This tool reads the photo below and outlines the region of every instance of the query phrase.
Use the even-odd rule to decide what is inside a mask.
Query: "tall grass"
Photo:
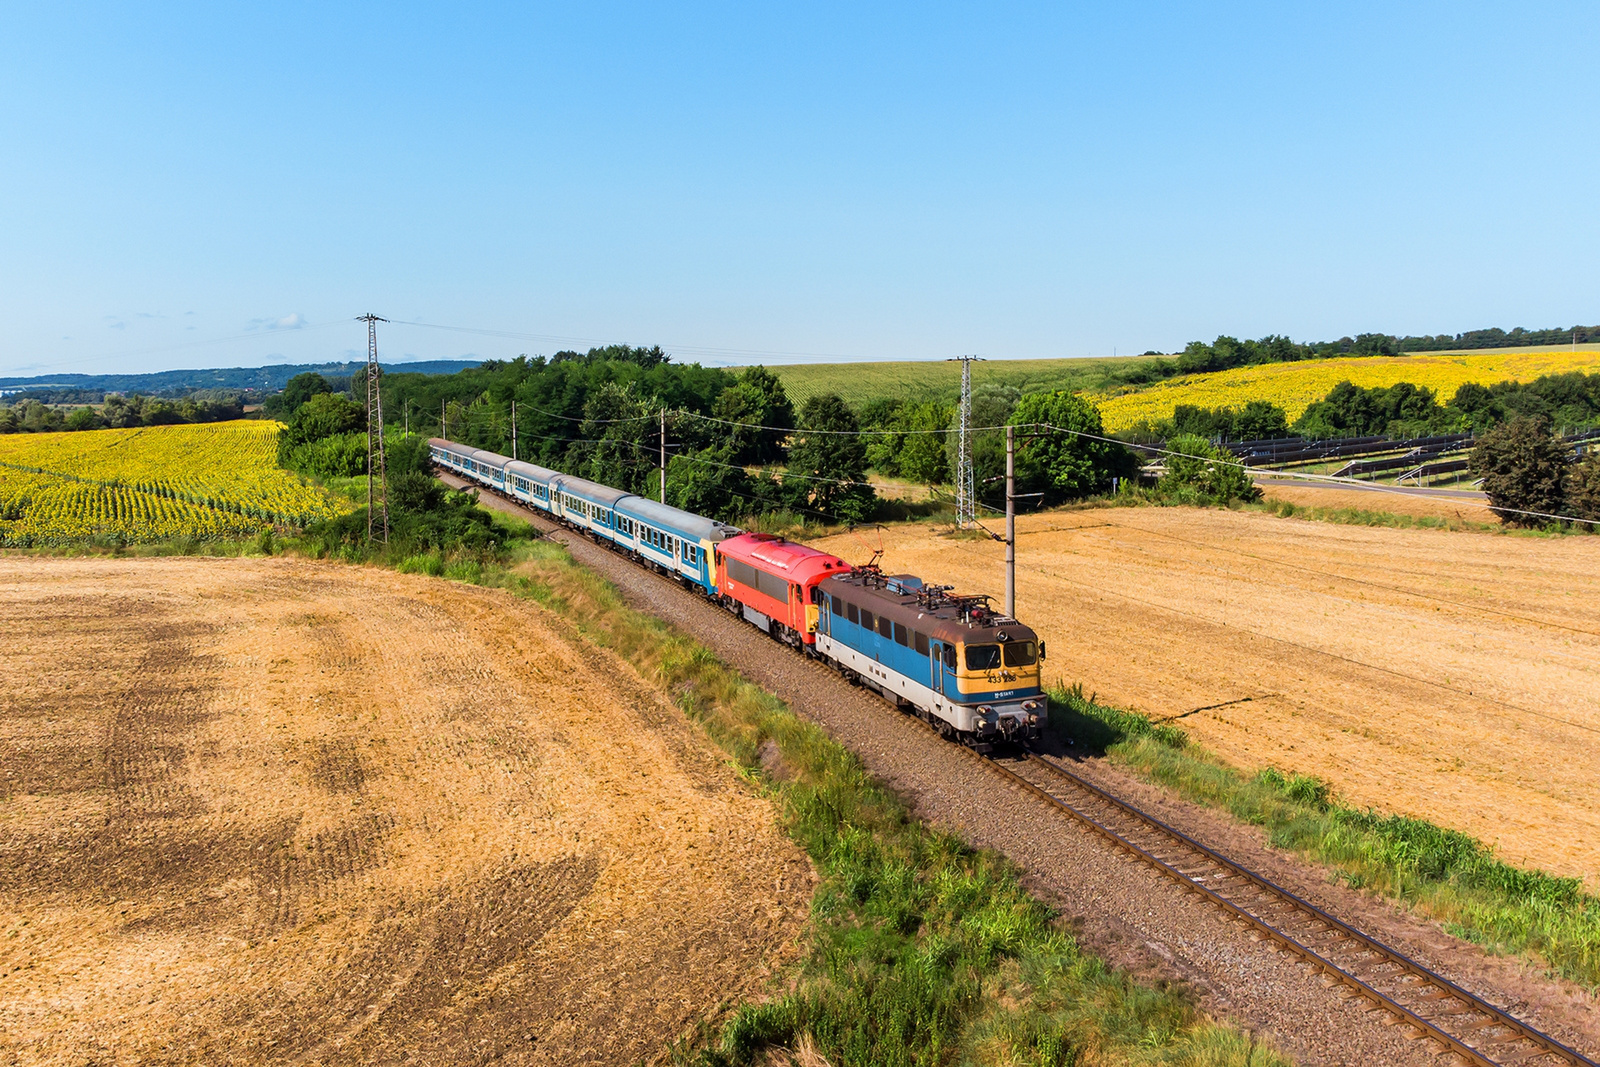
[[[1595,991],[1600,988],[1600,899],[1585,892],[1579,880],[1513,866],[1498,859],[1491,848],[1468,835],[1408,816],[1351,809],[1332,798],[1327,784],[1311,776],[1286,775],[1270,767],[1249,777],[1192,743],[1179,728],[1103,704],[1076,686],[1051,692],[1050,721],[1053,731],[1107,754],[1148,779],[1168,787],[1195,802],[1226,811],[1241,821],[1266,828],[1273,846],[1292,850],[1327,866],[1346,884],[1375,891],[1443,924],[1456,935],[1497,952],[1520,953],[1542,961],[1551,971]]]
[[[1017,869],[997,855],[971,849],[955,835],[917,823],[899,798],[872,777],[856,757],[667,623],[625,607],[617,590],[548,541],[517,544],[508,565],[485,565],[478,580],[533,598],[559,614],[587,639],[616,652],[676,701],[751,782],[771,796],[791,837],[805,849],[820,875],[802,957],[769,999],[736,1005],[719,1025],[709,1025],[672,1048],[675,1062],[706,1067],[772,1062],[772,1055],[804,1048],[837,1067],[938,1064],[955,1060],[983,1064],[1050,1065],[1095,1062],[1279,1066],[1287,1061],[1237,1030],[1214,1023],[1176,993],[1142,986],[1083,949],[1052,912],[1020,887]]]

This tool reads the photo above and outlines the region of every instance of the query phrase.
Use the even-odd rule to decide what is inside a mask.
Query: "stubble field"
[[[1110,508],[1019,519],[1018,614],[1048,642],[1047,680],[1080,681],[1101,699],[1182,725],[1196,740],[1247,769],[1271,766],[1325,777],[1348,804],[1420,816],[1494,843],[1503,859],[1600,884],[1600,538],[1542,539],[1427,530],[1367,528],[1278,518],[1269,514],[1181,508]],[[1003,545],[938,536],[932,527],[911,524],[884,532],[886,573],[912,572],[999,597],[1003,590]],[[866,555],[859,533],[819,542],[854,563]]]
[[[621,663],[573,638],[538,607],[489,590],[374,570],[284,560],[58,560],[0,557],[0,839],[0,1057],[6,1063],[275,1062],[562,1063],[645,1060],[721,1000],[746,990],[791,946],[811,893],[810,866],[775,824],[771,805],[739,782],[674,709]]]

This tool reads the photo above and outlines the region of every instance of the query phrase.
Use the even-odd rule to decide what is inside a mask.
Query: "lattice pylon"
[[[387,545],[389,538],[389,517],[387,507],[386,474],[380,372],[376,334],[376,323],[389,321],[369,313],[357,319],[368,323],[369,331],[367,370],[367,410],[368,432],[367,481],[367,536],[370,544],[374,536],[375,515],[381,512],[381,542]]]

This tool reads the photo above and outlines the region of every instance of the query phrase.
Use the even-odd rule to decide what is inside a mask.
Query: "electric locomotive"
[[[912,575],[884,576],[876,566],[868,565],[818,583],[819,615],[816,651],[860,682],[928,721],[949,739],[962,741],[986,753],[1001,743],[1017,743],[1037,739],[1047,702],[1040,684],[1040,662],[1045,650],[1033,630],[994,610],[987,595],[954,596],[950,586],[927,585]]]

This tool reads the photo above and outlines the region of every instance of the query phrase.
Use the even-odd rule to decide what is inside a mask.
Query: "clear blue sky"
[[[379,337],[386,358],[497,357],[612,341],[664,344],[685,359],[730,363],[824,355],[852,358],[1045,357],[1169,350],[1220,333],[1323,339],[1366,330],[1407,333],[1596,322],[1600,81],[1591,68],[1600,7],[1590,4],[920,4],[184,5],[9,5],[0,23],[0,375],[299,362],[365,353],[358,313],[528,335],[504,337],[390,326]]]

